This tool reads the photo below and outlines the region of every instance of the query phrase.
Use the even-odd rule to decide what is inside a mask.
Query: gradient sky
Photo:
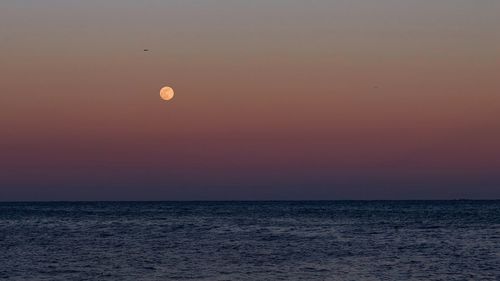
[[[99,0],[13,0],[0,2],[0,200],[167,200],[254,199],[413,199],[500,198],[500,1],[494,0],[254,0],[250,1],[178,0],[163,1]],[[169,103],[159,100],[159,88],[170,84],[176,91],[176,97]]]

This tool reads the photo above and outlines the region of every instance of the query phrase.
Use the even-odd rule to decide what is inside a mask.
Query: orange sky
[[[365,0],[343,1],[144,1],[51,1],[0,2],[0,156],[0,200],[99,199],[264,199],[500,198],[500,122],[500,17],[500,2],[483,0],[477,1]],[[163,85],[173,86],[177,95],[171,103],[161,102],[158,93]]]

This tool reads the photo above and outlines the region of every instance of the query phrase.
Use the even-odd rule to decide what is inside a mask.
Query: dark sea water
[[[500,280],[500,201],[324,201],[320,202],[151,202],[121,203],[115,202],[87,203],[0,203],[0,279],[9,280]]]

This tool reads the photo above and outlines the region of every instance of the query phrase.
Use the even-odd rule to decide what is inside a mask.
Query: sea
[[[450,201],[348,201],[168,202],[92,202],[0,203],[0,280],[65,280],[291,280],[500,280],[500,201],[480,201],[454,200]]]

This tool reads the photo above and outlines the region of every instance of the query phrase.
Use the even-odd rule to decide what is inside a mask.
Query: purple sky
[[[194,1],[184,0],[162,1],[79,1],[46,0],[42,1],[4,1],[0,3],[0,200],[171,200],[226,199],[500,199],[500,31],[500,1],[490,0],[356,0]],[[159,99],[159,89],[166,85],[173,87],[177,94],[171,102]]]

